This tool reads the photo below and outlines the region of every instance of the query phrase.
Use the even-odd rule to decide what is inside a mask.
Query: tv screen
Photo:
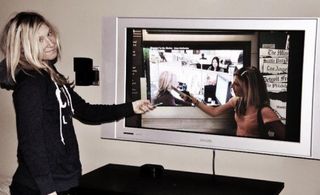
[[[129,102],[141,99],[148,99],[157,106],[155,110],[146,114],[126,118],[113,124],[108,124],[103,127],[102,137],[116,139],[178,145],[274,154],[315,158],[316,152],[313,147],[312,142],[313,125],[312,121],[313,105],[313,76],[315,72],[316,31],[318,19],[295,20],[283,19],[202,19],[114,18],[104,19],[104,65],[106,69],[106,85],[102,87],[106,102],[115,103]],[[255,67],[260,71],[266,84],[271,106],[285,127],[286,137],[276,140],[271,137],[267,138],[245,135],[240,136],[236,134],[237,127],[234,110],[215,117],[209,116],[190,103],[183,101],[179,94],[183,93],[191,95],[208,106],[217,107],[227,103],[231,98],[236,96],[231,86],[234,80],[234,73],[244,67]],[[114,77],[113,83],[109,79]]]

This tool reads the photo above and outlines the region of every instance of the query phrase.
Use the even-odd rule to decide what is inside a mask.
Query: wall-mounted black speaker
[[[95,74],[93,70],[93,60],[90,58],[78,57],[74,57],[74,63],[75,79],[76,85],[85,86],[92,85],[95,77],[94,74]]]

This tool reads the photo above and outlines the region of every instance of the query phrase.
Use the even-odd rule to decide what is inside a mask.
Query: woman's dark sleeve
[[[285,126],[281,121],[277,114],[275,112],[271,107],[264,107],[263,109],[262,107],[261,113],[263,117],[263,122],[265,127],[268,132],[272,132],[274,134],[273,137],[275,139],[284,140],[286,137],[286,130]]]
[[[45,142],[45,136],[43,125],[43,104],[46,102],[45,97],[45,86],[43,80],[38,77],[26,79],[26,80],[20,84],[13,94],[16,115],[17,131],[19,146],[18,157],[27,167],[39,188],[42,195],[43,194],[48,194],[56,191],[49,166],[49,160],[47,154]]]
[[[280,140],[285,140],[286,137],[285,126],[279,119],[278,121],[274,121],[266,123],[265,124],[266,129],[269,131],[274,133],[274,138]]]
[[[115,105],[91,104],[88,103],[84,100],[75,92],[71,89],[72,90],[69,90],[71,94],[72,102],[74,109],[74,117],[80,121],[85,123],[92,124],[99,124],[103,123],[116,121],[122,119],[122,118],[134,115],[133,107],[131,102],[127,103],[119,104]]]

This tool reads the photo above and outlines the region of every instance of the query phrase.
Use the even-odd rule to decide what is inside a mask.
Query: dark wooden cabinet
[[[77,195],[102,194],[128,194],[159,195],[213,195],[278,195],[284,187],[284,183],[280,182],[268,181],[252,179],[215,175],[169,170],[153,169],[152,166],[144,170],[140,167],[114,164],[109,164],[83,175],[80,181],[80,186],[76,189]]]

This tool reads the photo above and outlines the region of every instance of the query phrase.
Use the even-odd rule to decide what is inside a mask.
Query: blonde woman
[[[158,90],[157,95],[154,101],[154,104],[160,104],[163,106],[169,106],[184,105],[189,106],[192,104],[183,101],[174,97],[171,92],[172,91],[172,87],[178,87],[178,83],[176,75],[168,71],[164,71],[160,74],[158,82]]]
[[[144,113],[154,108],[148,101],[139,100],[132,103],[127,103],[116,105],[91,105],[83,100],[72,88],[72,83],[64,76],[57,71],[54,65],[59,59],[61,53],[59,37],[56,29],[40,14],[32,12],[21,12],[14,16],[5,26],[1,36],[1,50],[5,58],[0,65],[0,81],[2,87],[13,90],[13,101],[16,113],[16,117],[18,144],[18,167],[14,175],[10,189],[12,195],[25,194],[31,195],[58,194],[65,194],[73,187],[77,186],[78,180],[81,175],[81,164],[79,158],[79,150],[72,120],[74,118],[93,124],[99,124],[105,122],[114,121],[124,117]]]
[[[280,139],[285,139],[285,128],[278,116],[270,106],[270,102],[264,79],[259,70],[254,67],[250,67],[248,68],[242,68],[235,72],[234,77],[234,82],[231,84],[235,94],[226,104],[216,107],[207,106],[203,103],[198,101],[196,98],[189,96],[183,96],[185,100],[189,99],[204,112],[214,117],[222,114],[230,110],[235,110],[235,120],[237,124],[237,128],[236,132],[237,136],[256,137]],[[259,123],[259,117],[261,120]]]

